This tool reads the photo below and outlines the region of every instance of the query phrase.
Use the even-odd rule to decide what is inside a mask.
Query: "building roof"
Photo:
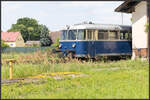
[[[118,30],[122,31],[131,30],[131,26],[127,25],[123,25],[109,24],[103,24],[89,23],[82,23],[80,24],[76,24],[69,27],[69,29],[94,29],[107,30]],[[63,30],[67,30],[67,27],[63,28],[65,29],[61,29]]]
[[[18,36],[19,36],[20,33],[18,32],[1,32],[1,40],[5,41],[6,42],[15,42],[16,41]]]
[[[143,0],[126,0],[125,2],[120,5],[120,6],[115,9],[115,12],[122,12],[127,13],[131,13],[135,11],[134,7],[140,2]]]
[[[40,43],[40,41],[28,41],[24,44],[28,45],[32,45],[35,44],[39,45]]]

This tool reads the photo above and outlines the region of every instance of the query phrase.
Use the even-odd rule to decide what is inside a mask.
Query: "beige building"
[[[22,36],[20,32],[1,32],[1,40],[5,41],[3,42],[9,45],[11,47],[24,47],[25,46],[24,39],[23,40]]]
[[[54,31],[56,32],[50,32],[50,35],[49,35],[52,40],[53,43],[56,43],[57,39],[60,38],[60,33],[62,32],[58,31]]]
[[[148,34],[149,33],[145,32],[145,28],[147,28],[145,26],[148,22],[147,6],[147,2],[145,1],[128,0],[127,0],[117,8],[115,10],[116,12],[131,13],[132,15],[132,57],[133,59],[140,56],[140,57],[144,57],[142,58],[148,57]]]

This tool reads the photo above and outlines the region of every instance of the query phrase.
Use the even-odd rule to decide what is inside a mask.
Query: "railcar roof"
[[[109,24],[74,24],[76,25],[72,25],[68,28],[71,29],[94,29],[107,30],[121,30],[119,31],[131,30],[131,26],[127,25],[123,25]],[[66,27],[61,30],[67,30],[67,27]]]

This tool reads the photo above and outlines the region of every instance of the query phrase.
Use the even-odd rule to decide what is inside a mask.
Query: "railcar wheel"
[[[56,53],[56,49],[52,49],[52,53]]]
[[[92,62],[95,62],[97,60],[94,58],[90,58],[91,63]]]

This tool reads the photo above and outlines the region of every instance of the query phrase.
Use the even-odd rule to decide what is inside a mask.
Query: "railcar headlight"
[[[59,47],[60,49],[62,46],[62,44],[60,44]]]
[[[76,45],[77,44],[73,44],[72,47],[74,48]]]

